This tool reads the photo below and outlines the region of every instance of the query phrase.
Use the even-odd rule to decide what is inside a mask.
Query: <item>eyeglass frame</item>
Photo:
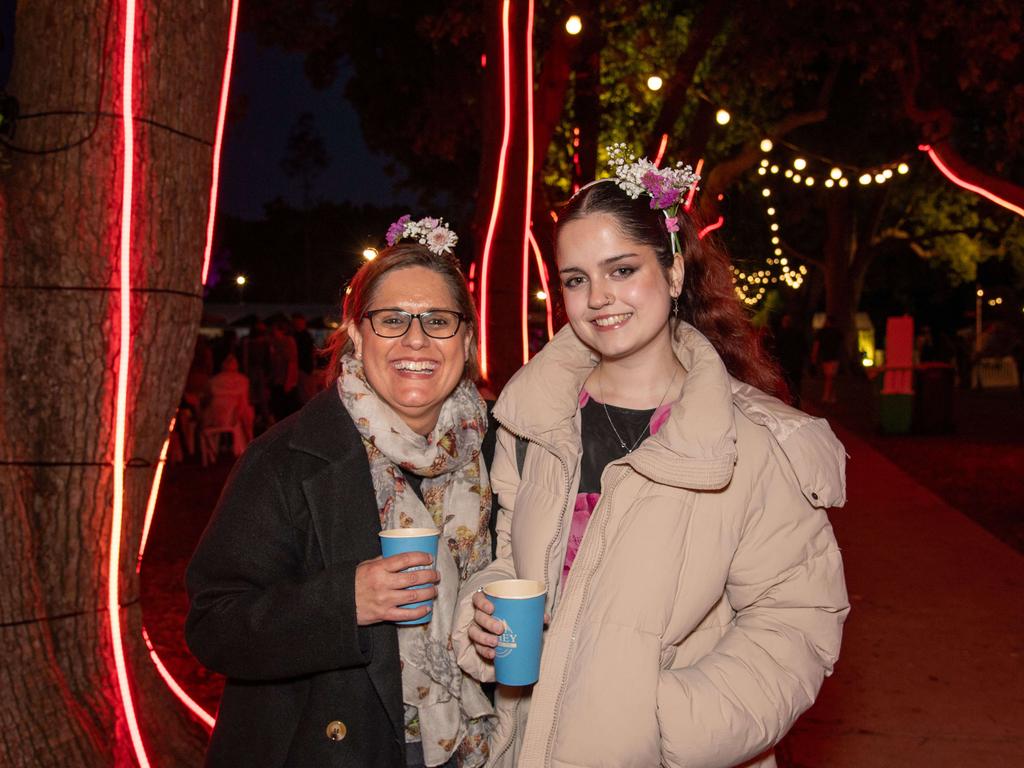
[[[458,333],[467,318],[464,313],[448,309],[433,309],[418,313],[411,313],[399,308],[381,308],[373,310],[369,310],[363,313],[362,318],[370,321],[372,332],[379,337],[392,339],[404,337],[410,330],[414,320],[418,320],[423,334],[431,339],[442,340],[454,338]],[[409,320],[402,333],[392,336],[388,336],[377,331],[373,320],[374,316],[383,312],[391,312],[407,316]],[[442,312],[453,315],[458,319],[454,330],[449,336],[433,336],[424,326],[422,317]]]

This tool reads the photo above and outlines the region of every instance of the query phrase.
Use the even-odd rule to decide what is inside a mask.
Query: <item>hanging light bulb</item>
[[[568,18],[565,24],[565,28],[567,33],[574,36],[579,34],[582,29],[582,22],[580,17],[574,14]]]
[[[793,160],[793,167],[797,170],[805,170],[807,163],[805,159],[799,157]]]
[[[830,172],[831,179],[837,180],[842,177],[843,173],[841,169],[837,167],[833,167]]]
[[[720,125],[725,125],[729,123],[731,119],[731,115],[727,110],[723,109],[719,109],[716,113],[716,122]]]
[[[839,186],[844,188],[848,186],[848,181],[849,180],[844,177],[839,180]]]
[[[761,151],[766,152],[770,152],[773,148],[773,143],[771,139],[767,138],[760,141],[760,147]]]
[[[897,167],[897,172],[902,175],[909,173],[909,167],[907,163],[900,163]]]
[[[835,183],[833,179],[830,178],[825,180],[824,184],[827,188],[831,188],[835,185],[833,184]]]
[[[859,178],[859,183],[863,185],[869,185],[872,179],[871,175],[867,173],[863,173]]]
[[[653,75],[648,78],[647,83],[647,87],[652,91],[657,91],[661,89],[663,85],[663,81],[662,78],[656,75]]]

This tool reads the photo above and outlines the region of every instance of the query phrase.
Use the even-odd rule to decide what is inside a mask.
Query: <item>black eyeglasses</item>
[[[413,314],[399,309],[385,308],[365,312],[363,317],[369,319],[375,335],[386,338],[397,338],[405,335],[411,326],[413,319],[418,319],[423,333],[431,338],[444,339],[453,337],[458,331],[465,316],[461,313],[448,310],[434,310]]]

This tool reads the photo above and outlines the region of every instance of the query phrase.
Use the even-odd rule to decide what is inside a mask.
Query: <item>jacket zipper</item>
[[[584,609],[586,605],[592,580],[603,557],[606,546],[606,529],[609,517],[605,515],[601,522],[600,533],[600,545],[597,556],[587,575],[587,579],[575,620],[568,650],[566,654],[561,683],[556,697],[552,715],[552,723],[545,751],[543,765],[549,765],[552,757],[554,739],[557,731],[558,715],[567,683],[569,664],[573,654]],[[601,503],[607,500],[609,508],[618,485],[626,475],[618,479],[606,494],[602,494]]]
[[[536,443],[557,458],[562,467],[565,481],[564,503],[554,537],[549,542],[545,551],[544,572],[544,582],[546,587],[549,583],[549,569],[551,549],[558,540],[561,533],[570,500],[571,480],[567,462],[548,444],[529,436],[499,420],[502,425],[515,437]],[[508,750],[514,742],[519,724],[519,706],[522,700],[518,698],[513,710],[513,727],[510,737],[496,754],[490,758],[495,764]],[[566,682],[563,677],[563,689]],[[604,533],[602,528],[602,542]]]

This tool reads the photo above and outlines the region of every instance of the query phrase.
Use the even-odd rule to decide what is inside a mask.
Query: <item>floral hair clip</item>
[[[386,235],[386,242],[389,247],[394,245],[402,239],[410,239],[427,246],[430,251],[438,255],[451,253],[458,241],[458,237],[441,218],[426,217],[416,221],[411,221],[411,215],[407,214],[401,217],[389,226]]]
[[[680,204],[687,193],[696,186],[700,179],[690,166],[680,162],[674,167],[659,168],[645,158],[638,159],[623,142],[606,147],[609,157],[609,163],[616,176],[611,180],[634,200],[644,193],[650,197],[650,208],[663,211],[666,226],[674,252],[681,252],[677,234],[679,230],[678,216]]]

